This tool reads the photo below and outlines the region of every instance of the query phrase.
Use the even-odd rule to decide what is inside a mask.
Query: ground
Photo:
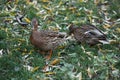
[[[0,80],[119,80],[120,76],[120,36],[120,1],[118,0],[20,0],[1,0],[0,3]],[[91,47],[89,45],[85,44],[79,44],[74,41],[69,41],[65,44],[63,45],[59,48],[53,51],[53,55],[49,61],[44,58],[44,55],[40,54],[39,55],[38,49],[37,49],[30,43],[29,38],[31,33],[32,27],[30,23],[30,22],[33,18],[37,18],[39,22],[39,29],[49,29],[57,31],[65,32],[69,32],[68,28],[68,24],[73,23],[79,26],[83,25],[84,24],[92,24],[96,26],[100,29],[103,30],[107,37],[111,42],[110,44],[102,45],[98,45]],[[20,23],[19,22],[16,18],[17,15],[23,15],[23,22],[28,23],[24,25]]]

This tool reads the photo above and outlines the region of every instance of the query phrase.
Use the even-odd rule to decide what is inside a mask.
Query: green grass
[[[27,0],[19,1],[19,0],[9,2],[5,1],[0,1],[0,35],[0,80],[52,80],[50,79],[57,80],[119,80],[120,76],[120,48],[118,47],[120,44],[120,31],[119,20],[116,25],[112,24],[110,28],[104,28],[103,26],[107,24],[108,25],[110,24],[106,23],[105,22],[105,12],[109,14],[106,16],[111,18],[111,22],[115,22],[119,17],[120,12],[119,7],[119,0],[112,0],[108,1],[108,7],[106,11],[102,11],[101,8],[102,5],[104,0],[100,0],[100,4],[96,4],[92,1],[94,0],[89,0],[86,2],[80,2],[80,0],[75,0],[77,1],[71,0],[39,0],[37,4],[33,4],[32,2],[27,2]],[[25,15],[25,17],[31,20],[36,17],[37,18],[42,29],[58,29],[63,32],[68,32],[68,30],[67,25],[72,22],[77,25],[79,25],[91,23],[96,25],[101,29],[106,32],[107,32],[107,35],[108,39],[112,40],[116,40],[117,41],[113,43],[108,45],[100,45],[101,50],[99,49],[97,45],[92,47],[91,47],[86,44],[81,44],[81,45],[73,41],[71,41],[62,49],[57,49],[53,51],[53,53],[52,58],[48,61],[47,61],[49,66],[54,59],[59,59],[59,62],[55,65],[50,66],[50,70],[46,73],[42,71],[44,66],[46,65],[46,60],[44,59],[44,55],[40,54],[39,55],[38,49],[34,48],[31,44],[29,40],[29,37],[31,33],[32,27],[30,24],[24,27],[19,24],[15,21],[15,17],[18,11],[20,14]],[[47,73],[52,73],[52,72],[56,74],[49,74]],[[116,14],[113,12],[115,10]],[[91,21],[94,20],[94,22]]]

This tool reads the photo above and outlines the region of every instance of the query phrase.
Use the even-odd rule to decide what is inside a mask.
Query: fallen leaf
[[[88,67],[87,72],[89,77],[92,78],[92,75],[90,67]]]
[[[82,72],[78,73],[76,77],[78,77],[78,80],[82,80],[82,73],[80,73]]]
[[[44,74],[48,75],[52,75],[56,73],[54,72],[47,72]]]
[[[27,23],[30,23],[31,22],[28,18],[24,18]]]
[[[54,65],[60,62],[60,59],[56,59],[54,60],[49,64]]]
[[[42,2],[46,2],[45,3],[50,1],[48,0],[42,0]]]
[[[79,0],[80,2],[84,2],[84,0]]]
[[[116,28],[117,32],[120,33],[120,28]]]
[[[102,26],[104,27],[102,28],[108,29],[112,27],[111,25],[107,24],[106,24]]]
[[[33,72],[37,71],[39,68],[39,66],[38,66],[34,68],[33,67],[32,72]]]
[[[0,52],[0,58],[3,54],[3,49],[1,49]]]
[[[100,2],[100,0],[94,0],[94,2],[97,6]]]

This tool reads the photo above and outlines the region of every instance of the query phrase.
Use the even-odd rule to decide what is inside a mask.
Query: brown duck
[[[74,34],[74,38],[78,41],[76,42],[82,43],[86,43],[90,45],[91,46],[98,44],[98,43],[109,44],[109,42],[106,37],[106,36],[103,32],[93,25],[84,25],[80,27],[76,26],[72,24],[71,24],[69,28],[70,32],[70,34]]]
[[[62,32],[57,32],[49,30],[42,30],[38,31],[38,23],[37,19],[33,19],[31,22],[31,23],[33,27],[32,33],[31,33],[30,37],[30,41],[32,44],[33,45],[38,48],[42,51],[46,52],[47,50],[47,52],[50,51],[49,56],[47,56],[47,59],[51,59],[50,58],[52,54],[52,50],[54,50],[55,49],[66,41],[66,40],[65,36],[66,38],[66,33]]]

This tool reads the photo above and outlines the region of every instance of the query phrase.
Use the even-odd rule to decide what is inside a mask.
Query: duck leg
[[[52,50],[49,51],[49,56],[48,54],[45,58],[48,60],[51,58],[52,54]]]

